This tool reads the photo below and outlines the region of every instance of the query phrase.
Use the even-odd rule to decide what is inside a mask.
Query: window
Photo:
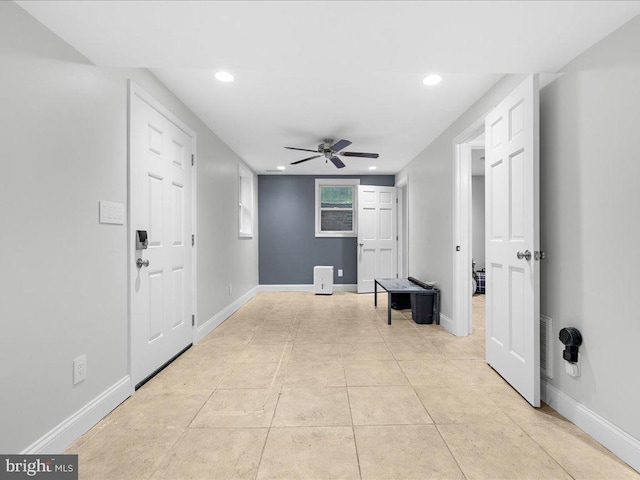
[[[253,173],[243,166],[239,164],[239,237],[253,237]]]
[[[316,179],[316,204],[315,213],[316,237],[357,237],[357,188],[360,179]]]

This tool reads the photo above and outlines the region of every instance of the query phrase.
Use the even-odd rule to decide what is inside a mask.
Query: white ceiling
[[[147,67],[258,173],[286,164],[288,174],[339,174],[370,173],[368,166],[377,165],[376,173],[396,173],[442,132],[505,73],[557,72],[561,67],[640,12],[640,1],[547,1],[541,2],[489,1],[314,1],[200,1],[19,1],[18,4],[97,65],[117,67]],[[281,148],[291,146],[315,149],[324,137],[345,138],[354,142],[350,150],[381,153],[378,160],[343,158],[348,167],[339,171],[319,158],[294,167],[287,164],[308,155]],[[212,75],[220,69],[233,72],[237,80],[231,84],[219,84]],[[439,86],[425,87],[421,80],[430,72],[440,72],[445,78]]]

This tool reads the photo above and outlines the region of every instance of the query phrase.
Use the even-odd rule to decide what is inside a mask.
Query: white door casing
[[[370,293],[374,291],[374,278],[395,278],[397,274],[397,222],[396,187],[371,186],[359,185],[358,190],[358,242],[357,246],[358,268],[358,293]]]
[[[521,84],[485,118],[486,240],[486,348],[487,362],[525,398],[534,406],[540,407],[539,321],[539,262],[535,257],[535,252],[539,251],[539,96],[537,75],[532,75]],[[518,252],[531,252],[531,259],[518,258]]]
[[[484,148],[484,141],[480,142],[477,137],[484,133],[485,117],[477,119],[473,124],[454,139],[455,167],[453,191],[454,195],[453,226],[454,249],[453,264],[453,316],[454,322],[450,333],[460,336],[466,336],[472,333],[472,301],[471,288],[472,250],[472,190],[471,186],[472,174],[472,164],[471,153],[472,147],[482,145]]]
[[[409,269],[408,230],[409,232],[408,217],[408,178],[404,177],[400,181],[396,182],[397,206],[397,225],[398,223],[397,234],[398,239],[397,246],[397,255],[398,261],[397,268],[399,277],[407,278],[409,274]]]
[[[134,386],[144,380],[190,344],[193,340],[192,315],[194,311],[194,255],[192,243],[193,221],[193,194],[194,186],[192,156],[195,150],[195,134],[139,87],[131,82],[130,99],[130,151],[129,170],[130,192],[130,255],[129,262],[131,317],[131,373]],[[148,234],[148,249],[136,250],[136,230],[146,230]],[[140,268],[135,264],[138,258],[149,261],[149,265]]]

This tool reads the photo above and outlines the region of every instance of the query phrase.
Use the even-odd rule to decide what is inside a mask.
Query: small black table
[[[391,325],[391,295],[394,293],[421,293],[428,290],[406,278],[391,278],[389,279],[374,279],[374,306],[377,307],[377,285],[380,285],[388,294],[388,325]]]

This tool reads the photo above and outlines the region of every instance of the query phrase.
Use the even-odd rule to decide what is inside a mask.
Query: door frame
[[[132,165],[131,136],[132,120],[134,116],[134,104],[133,100],[136,96],[177,126],[192,139],[192,154],[196,157],[197,140],[195,132],[160,102],[131,79],[128,83],[127,108],[127,236],[127,308],[129,343],[128,354],[128,370],[130,378],[133,378],[133,366],[135,362],[134,354],[132,310],[133,311],[132,278],[129,266],[134,261],[135,251],[132,241],[135,228],[131,223],[132,197]],[[197,304],[197,241],[192,248],[192,273],[191,286],[192,308],[193,315],[198,319]],[[192,233],[195,237],[197,233],[197,162],[194,162],[192,168]],[[192,343],[196,344],[196,326],[192,324]],[[135,393],[135,384],[131,381],[131,394]]]
[[[398,257],[397,266],[397,273],[399,277],[409,277],[409,204],[408,200],[409,196],[409,184],[408,177],[404,176],[395,183],[397,203],[398,207],[396,212],[398,223],[397,233],[398,239],[397,253]],[[403,192],[402,196],[399,191]]]
[[[472,140],[479,136],[484,130],[485,114],[474,122],[453,140],[454,157],[454,185],[453,192],[454,196],[453,249],[453,333],[458,336],[468,336],[472,331],[471,271],[472,263],[472,173],[471,157]],[[460,251],[456,250],[459,245]]]

